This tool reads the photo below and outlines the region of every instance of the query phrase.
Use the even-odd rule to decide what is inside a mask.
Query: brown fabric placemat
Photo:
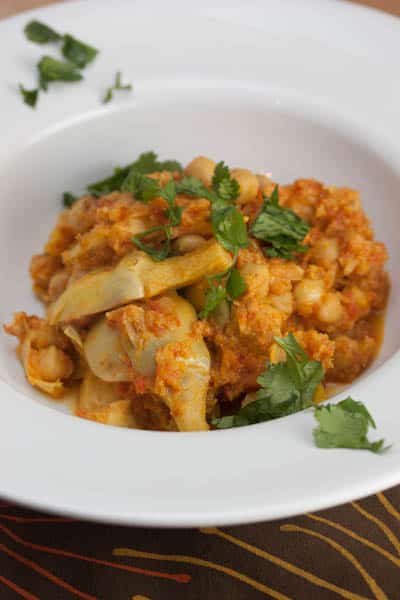
[[[0,600],[70,600],[74,598],[89,600],[254,600],[264,597],[280,600],[327,600],[341,598],[352,600],[400,600],[400,486],[364,500],[318,513],[285,520],[231,528],[216,528],[197,530],[162,530],[102,525],[45,515],[0,500]],[[0,0],[0,18],[40,5],[49,4],[54,0]],[[366,4],[400,15],[400,0],[354,0]]]
[[[398,600],[400,596],[400,486],[382,494],[329,510],[280,521],[238,527],[183,530],[165,530],[101,525],[48,516],[6,503],[0,504],[0,600],[23,598],[30,600],[70,600],[74,598],[105,600],[258,600],[264,597],[282,600],[332,600],[342,598],[353,600]]]

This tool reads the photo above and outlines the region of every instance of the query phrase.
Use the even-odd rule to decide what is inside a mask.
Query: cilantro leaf
[[[176,205],[176,189],[174,181],[170,181],[161,189],[156,181],[139,174],[135,173],[134,178],[141,177],[143,182],[145,180],[157,183],[157,191],[155,195],[159,195],[165,199],[168,205],[166,213],[170,223],[154,227],[142,233],[135,236],[132,241],[135,245],[148,254],[156,261],[161,261],[167,258],[171,251],[171,241],[172,227],[180,224],[182,212],[182,208]],[[160,248],[156,248],[143,243],[141,239],[155,232],[164,232],[165,236],[165,240]],[[145,193],[150,193],[150,190],[145,190]],[[138,196],[136,192],[136,198]]]
[[[292,211],[279,205],[279,188],[276,186],[270,198],[265,198],[264,204],[260,212],[252,225],[251,232],[253,236],[270,244],[265,250],[266,254],[271,257],[281,257],[289,260],[293,259],[295,254],[301,252],[305,252],[308,248],[301,243],[310,230],[310,226]]]
[[[240,187],[238,182],[231,178],[228,166],[222,161],[220,161],[215,168],[212,180],[212,188],[221,200],[228,202],[234,201],[239,195],[240,191]]]
[[[248,245],[248,241],[246,225],[244,221],[243,216],[234,206],[230,206],[219,210],[212,210],[211,218],[211,222],[214,235],[219,243],[225,248],[235,254],[237,253],[240,248],[244,248]]]
[[[159,182],[140,173],[138,173],[133,167],[128,173],[121,186],[121,191],[126,192],[130,192],[136,199],[148,202],[161,193],[160,192]]]
[[[199,319],[205,319],[218,308],[223,301],[227,301],[229,304],[242,295],[246,291],[247,287],[245,282],[238,269],[235,267],[236,257],[235,257],[232,265],[224,271],[208,277],[209,283],[209,287],[206,292],[205,301],[205,305],[203,309],[199,314]],[[219,285],[214,285],[216,281]]]
[[[199,314],[199,319],[206,319],[219,306],[222,301],[226,299],[226,288],[221,285],[210,285],[206,293],[204,308]]]
[[[21,83],[19,86],[19,90],[23,99],[24,103],[28,105],[33,108],[35,107],[38,99],[39,89],[27,90]]]
[[[197,178],[193,176],[184,176],[182,180],[176,183],[176,188],[178,193],[189,195],[189,196],[205,198],[210,200],[214,200],[214,194],[208,190],[201,181]]]
[[[181,222],[183,208],[176,204],[176,187],[174,181],[170,180],[162,189],[160,195],[167,201],[168,207],[166,212],[169,222],[171,226],[178,226]]]
[[[170,228],[167,226],[165,227],[161,225],[152,228],[133,237],[132,242],[140,249],[145,252],[150,256],[156,261],[159,262],[166,259],[170,252],[171,241]],[[164,242],[160,248],[156,248],[147,244],[143,243],[141,240],[151,234],[155,233],[158,232],[165,232],[166,238]]]
[[[62,48],[62,54],[66,59],[81,69],[94,60],[98,53],[97,49],[79,40],[68,34],[63,36],[64,42]]]
[[[158,162],[159,171],[167,171],[174,172],[176,171],[181,172],[182,170],[182,165],[178,162],[180,161],[172,160],[166,160],[159,163]]]
[[[54,30],[48,26],[41,22],[34,20],[28,23],[25,27],[24,31],[26,36],[30,41],[40,44],[45,44],[51,42],[55,42],[60,40],[62,36]]]
[[[70,192],[64,192],[63,195],[63,205],[66,207],[71,207],[72,205],[78,198],[75,196]]]
[[[375,423],[364,404],[356,401],[349,397],[335,405],[330,404],[321,406],[315,408],[314,415],[318,423],[318,427],[314,429],[313,434],[316,445],[320,448],[339,448],[362,449],[370,450],[375,453],[379,453],[385,450],[383,447],[384,439],[373,442],[369,441],[367,437],[369,426],[376,428]]]
[[[53,81],[78,81],[83,79],[83,78],[76,66],[68,62],[57,60],[49,56],[43,56],[39,62],[38,65],[41,89],[46,91],[48,88],[48,84]]]
[[[230,300],[234,300],[241,296],[246,290],[247,286],[245,281],[239,271],[236,267],[232,267],[229,274],[226,284],[226,291],[228,295]]]
[[[111,101],[113,97],[113,91],[131,91],[133,88],[132,84],[122,84],[122,75],[120,71],[116,71],[115,80],[113,85],[107,88],[105,95],[103,99],[103,103],[107,103]]]
[[[258,377],[257,381],[261,387],[256,394],[256,399],[242,408],[237,414],[227,418],[213,419],[213,423],[217,428],[236,427],[271,420],[292,414],[310,407],[317,387],[322,380],[324,375],[322,364],[318,361],[310,360],[304,350],[298,343],[294,335],[290,333],[284,338],[275,337],[274,340],[286,351],[286,361],[273,364],[268,363],[265,371]]]
[[[172,161],[168,160],[163,162],[159,162],[155,153],[150,151],[142,154],[132,163],[124,167],[117,167],[112,175],[104,179],[88,185],[87,188],[89,192],[95,195],[105,195],[115,191],[120,191],[123,183],[129,174],[135,172],[144,175],[159,171],[168,170],[182,170],[182,166],[176,161]]]

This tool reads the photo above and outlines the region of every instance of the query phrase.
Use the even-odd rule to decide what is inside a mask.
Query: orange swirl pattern
[[[400,487],[363,500],[316,514],[310,513],[294,519],[232,528],[205,528],[198,530],[157,530],[110,526],[44,515],[4,502],[0,502],[0,599],[59,600],[78,598],[85,600],[151,600],[216,599],[249,600],[265,597],[280,600],[328,600],[338,598],[350,600],[400,600]]]

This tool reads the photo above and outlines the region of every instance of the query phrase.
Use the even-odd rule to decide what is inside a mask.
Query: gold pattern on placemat
[[[158,530],[111,526],[40,514],[6,502],[0,502],[0,599],[63,600],[78,598],[85,600],[169,600],[204,599],[254,600],[264,597],[280,600],[328,600],[338,598],[350,600],[400,600],[400,487],[364,500],[316,514],[312,513],[282,521],[230,528],[203,528],[199,530]]]

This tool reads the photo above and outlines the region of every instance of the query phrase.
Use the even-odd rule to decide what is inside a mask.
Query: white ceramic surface
[[[397,75],[400,50],[400,22],[379,13],[332,0],[265,0],[214,2],[136,0],[69,2],[0,22],[0,42],[4,63],[0,71],[0,263],[1,285],[0,322],[8,321],[14,310],[40,311],[32,295],[27,270],[30,256],[41,248],[60,208],[60,192],[81,190],[85,184],[108,173],[113,166],[129,161],[143,150],[155,149],[162,158],[178,158],[184,162],[201,153],[237,166],[272,172],[275,179],[284,183],[299,177],[316,177],[330,183],[358,187],[379,238],[387,244],[391,257],[389,267],[393,283],[384,346],[377,362],[350,390],[354,397],[366,403],[375,417],[381,434],[395,446],[381,457],[362,451],[318,450],[312,442],[313,416],[308,412],[243,429],[189,434],[161,433],[116,429],[77,419],[60,403],[47,400],[27,384],[13,352],[14,340],[0,334],[0,495],[45,509],[104,521],[157,526],[192,526],[240,523],[277,518],[330,506],[372,493],[400,482],[400,405],[398,401],[400,271],[399,227],[400,219],[400,81]],[[90,42],[102,50],[96,62],[85,71],[85,83],[53,86],[34,112],[21,103],[15,84],[34,85],[34,64],[45,49],[25,41],[21,29],[32,16]],[[134,93],[117,95],[114,102],[104,107],[99,101],[118,67],[134,86]]]

